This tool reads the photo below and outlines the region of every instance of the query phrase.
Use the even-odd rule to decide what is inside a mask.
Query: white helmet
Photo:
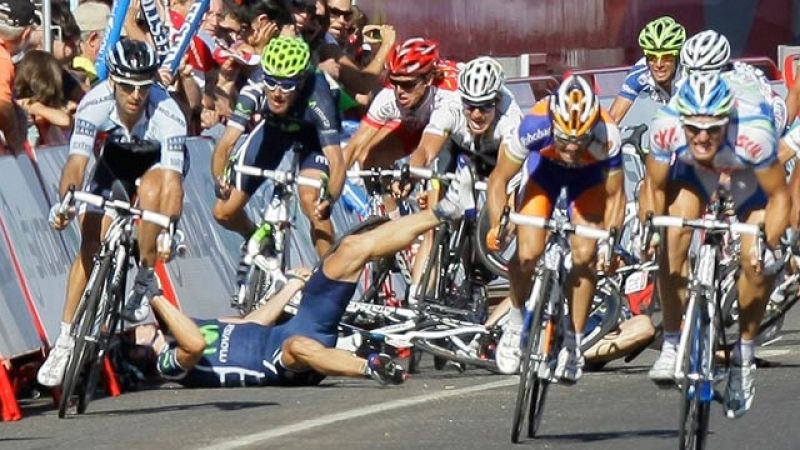
[[[463,100],[474,103],[481,103],[486,102],[495,98],[504,84],[504,73],[501,65],[495,60],[487,56],[482,56],[467,62],[461,70],[459,75],[458,86],[460,94]]]
[[[690,71],[697,70],[719,70],[729,63],[730,55],[730,45],[728,40],[724,35],[712,30],[707,30],[697,34],[686,40],[681,50],[680,57],[681,62],[686,69]]]

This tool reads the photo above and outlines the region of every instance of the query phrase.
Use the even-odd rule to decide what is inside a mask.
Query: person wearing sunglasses
[[[650,151],[640,209],[643,218],[649,212],[659,215],[666,213],[688,219],[699,218],[720,183],[720,174],[727,173],[730,177],[729,189],[739,221],[754,224],[764,223],[768,248],[762,260],[756,249],[756,237],[741,235],[741,257],[742,275],[738,281],[739,318],[741,337],[735,344],[723,406],[729,418],[739,417],[750,408],[755,394],[754,377],[754,341],[781,258],[778,245],[788,222],[790,198],[786,184],[784,169],[777,156],[776,135],[772,118],[763,113],[748,115],[747,110],[740,112],[735,94],[719,73],[698,71],[689,75],[678,91],[674,103],[663,107],[656,115],[650,127]],[[658,384],[672,384],[683,311],[682,301],[687,291],[687,282],[684,270],[692,233],[687,229],[669,228],[661,242],[663,250],[658,274],[658,289],[663,308],[664,340],[660,355],[648,374]]]
[[[626,76],[621,89],[611,106],[609,112],[616,122],[620,123],[640,95],[645,95],[662,104],[666,104],[676,89],[676,82],[681,76],[680,62],[678,56],[686,38],[685,28],[669,16],[662,16],[648,23],[641,31],[639,35],[639,44],[644,53],[644,57],[633,66]]]
[[[69,157],[62,171],[59,193],[64,196],[71,186],[83,186],[85,171],[96,147],[102,148],[86,189],[93,193],[109,197],[120,185],[130,199],[136,192],[141,209],[160,212],[177,220],[182,213],[185,145],[187,125],[181,109],[164,88],[156,83],[159,62],[154,47],[144,42],[123,38],[109,50],[106,59],[110,77],[96,86],[81,100],[74,118],[75,123],[69,146]],[[67,292],[60,332],[53,349],[37,374],[37,380],[45,386],[58,386],[61,382],[74,342],[71,332],[74,315],[92,269],[94,256],[99,247],[102,236],[112,219],[99,208],[88,207],[80,211],[81,246],[68,277]],[[162,229],[157,225],[141,223],[138,230],[140,265],[123,311],[123,317],[130,322],[140,322],[150,314],[149,299],[162,293],[153,270],[157,257],[170,257],[165,254],[157,254],[156,240]],[[58,212],[58,201],[51,211],[51,222],[58,231],[66,228],[76,211]],[[136,179],[142,180],[137,190]]]
[[[324,76],[310,65],[310,49],[302,39],[281,36],[272,39],[266,48],[261,60],[263,70],[261,80],[240,93],[235,110],[214,152],[212,174],[217,183],[216,190],[219,199],[214,208],[214,216],[224,228],[237,232],[246,240],[255,230],[255,226],[243,209],[264,179],[240,174],[233,174],[233,180],[224,176],[234,144],[249,125],[253,116],[257,114],[262,117],[237,151],[238,163],[274,170],[280,163],[285,153],[292,149],[297,153],[299,174],[314,178],[330,177],[328,188],[329,199],[319,199],[318,189],[299,186],[298,191],[301,207],[311,223],[312,239],[319,255],[326,254],[333,241],[333,227],[329,216],[332,204],[339,196],[344,182],[345,174],[339,135],[340,124],[334,100]]]
[[[358,161],[364,167],[391,167],[397,160],[409,155],[415,150],[434,111],[446,108],[448,104],[460,105],[460,99],[456,90],[457,82],[440,59],[438,43],[417,36],[395,46],[387,61],[388,71],[387,86],[376,95],[358,129],[345,150],[345,158],[348,168]]]
[[[499,225],[503,209],[507,202],[506,185],[522,169],[523,181],[518,192],[517,210],[523,214],[542,217],[550,217],[562,190],[566,190],[566,199],[573,223],[606,229],[621,226],[624,213],[624,192],[619,129],[606,111],[600,107],[599,100],[588,81],[582,77],[572,75],[563,80],[555,94],[540,100],[523,119],[506,149],[499,154],[497,165],[490,175],[487,196],[492,225],[486,237],[488,248],[498,249]],[[546,364],[550,375],[566,383],[575,383],[582,376],[584,361],[580,346],[596,284],[596,255],[605,253],[597,250],[597,240],[573,237],[571,243],[573,265],[566,283],[573,328],[566,331],[565,345],[555,360]],[[526,227],[516,227],[517,251],[509,264],[511,309],[495,354],[498,367],[503,373],[515,373],[519,370],[520,342],[524,303],[529,296],[536,265],[545,248],[546,234],[543,230]]]

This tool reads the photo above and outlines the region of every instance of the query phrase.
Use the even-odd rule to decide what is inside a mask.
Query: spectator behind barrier
[[[93,1],[87,1],[79,5],[74,12],[75,20],[80,30],[80,42],[78,55],[73,59],[72,66],[73,71],[87,89],[96,81],[97,77],[95,64],[102,45],[105,33],[105,27],[111,12],[109,7],[104,3]]]
[[[61,79],[63,83],[63,92],[68,99],[78,103],[87,89],[68,69],[72,67],[72,62],[79,50],[81,31],[66,3],[55,1],[52,5],[52,20],[51,24],[52,34],[52,54],[60,65],[62,70]],[[31,40],[35,48],[41,50],[45,49],[43,26],[37,26],[32,34]]]
[[[68,102],[64,95],[62,77],[63,70],[57,59],[50,53],[40,50],[30,50],[17,66],[17,75],[14,85],[14,95],[18,104],[28,115],[28,137],[30,144],[34,146],[53,145],[68,145],[68,134],[71,129],[72,121],[71,112],[74,112],[76,106],[75,102]]]
[[[35,25],[39,23],[34,7],[30,0],[0,0],[0,129],[3,133],[4,139],[4,146],[0,146],[0,154],[20,154],[24,147],[26,121],[23,112],[15,107],[12,97],[12,92],[15,76],[14,62],[21,59],[25,51],[31,47],[31,35]]]

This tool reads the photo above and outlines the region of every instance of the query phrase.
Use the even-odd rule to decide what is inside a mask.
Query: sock
[[[677,347],[679,344],[680,336],[680,332],[664,332],[664,338],[662,346],[662,352],[668,351],[675,352],[677,351]]]
[[[581,345],[583,337],[583,333],[576,333],[578,332],[574,333],[575,345],[574,349],[579,349]]]
[[[523,323],[523,313],[522,308],[518,308],[514,306],[512,306],[509,311],[509,319],[508,323],[514,325],[521,327]]]
[[[567,329],[564,333],[564,347],[569,348],[574,348],[576,347],[577,339],[576,333],[574,331]]]
[[[750,340],[740,339],[735,347],[733,360],[743,366],[752,364],[754,360],[754,341]]]
[[[72,324],[65,322],[62,321],[60,325],[60,331],[59,338],[68,338],[70,334],[72,326]]]

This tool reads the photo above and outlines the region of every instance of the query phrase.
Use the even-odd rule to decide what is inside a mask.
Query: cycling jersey
[[[675,77],[671,82],[672,87],[671,92],[668,92],[655,81],[645,58],[644,57],[635,63],[626,76],[620,91],[618,95],[628,100],[633,101],[642,94],[659,103],[666,104],[672,95],[677,91],[677,87],[683,71],[679,64],[676,70]]]
[[[97,85],[83,97],[75,114],[75,124],[69,147],[69,155],[91,156],[96,146],[105,144],[104,140],[112,141],[136,154],[138,148],[156,146],[160,154],[159,162],[153,166],[184,173],[184,147],[187,131],[186,120],[179,106],[160,85],[155,84],[151,87],[144,113],[130,131],[123,125],[118,113],[115,97],[108,80]]]
[[[368,110],[367,114],[363,120],[368,124],[376,128],[387,127],[393,129],[403,127],[409,130],[417,131],[421,134],[431,119],[434,111],[446,109],[451,106],[460,108],[460,96],[456,91],[443,89],[433,84],[427,91],[420,103],[414,109],[407,109],[400,106],[396,100],[394,89],[389,87],[383,88],[375,97]]]
[[[772,121],[766,115],[740,115],[738,110],[731,115],[724,140],[714,159],[712,168],[718,172],[748,169],[761,169],[769,167],[777,160],[776,138]],[[690,165],[697,165],[689,148],[678,111],[668,105],[659,110],[653,120],[650,133],[650,152],[657,161],[668,164],[672,161],[673,157]]]
[[[532,153],[536,153],[557,165],[572,167],[583,167],[603,162],[605,167],[613,169],[621,167],[620,133],[618,128],[606,111],[601,109],[600,117],[589,132],[591,137],[587,147],[580,161],[575,164],[570,165],[562,160],[555,148],[555,139],[553,135],[553,121],[549,107],[550,97],[539,101],[534,105],[529,114],[524,117],[507,148],[507,155],[512,159],[518,162],[522,162]]]
[[[307,78],[302,85],[295,101],[286,116],[277,116],[270,111],[267,105],[266,85],[263,80],[264,75],[262,71],[257,71],[257,73],[240,92],[233,114],[227,124],[244,130],[248,127],[254,114],[260,114],[265,122],[267,127],[281,130],[287,133],[297,135],[312,135],[316,136],[322,148],[333,145],[340,146],[340,119],[336,104],[324,74],[318,71]]]

